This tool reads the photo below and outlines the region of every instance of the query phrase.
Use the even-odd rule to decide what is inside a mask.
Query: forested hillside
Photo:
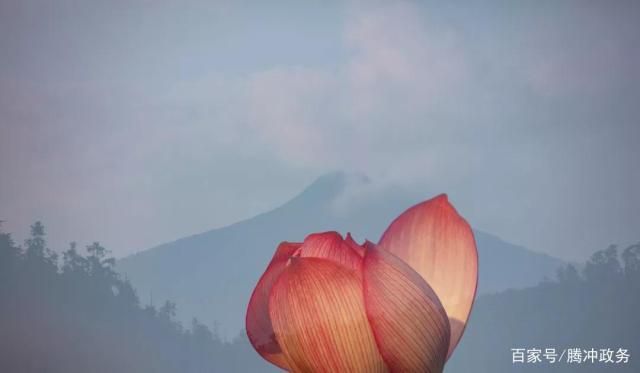
[[[17,246],[8,233],[0,232],[0,372],[28,373],[57,372],[63,373],[90,372],[235,372],[264,371],[265,367],[246,340],[243,332],[232,342],[221,341],[216,332],[194,319],[186,328],[174,320],[176,304],[168,301],[154,305],[142,306],[132,286],[114,271],[114,262],[105,248],[96,243],[86,247],[86,254],[81,254],[74,244],[59,257],[47,248],[43,224],[37,223],[31,227],[31,236],[22,247]]]
[[[640,372],[640,280],[640,243],[618,250],[615,246],[596,252],[579,272],[572,264],[559,269],[557,281],[544,281],[535,287],[519,290],[508,290],[499,294],[483,296],[477,299],[464,338],[446,369],[446,373],[484,372]],[[513,363],[513,349],[525,349],[525,363]],[[557,362],[551,363],[552,354],[545,357],[546,349],[554,350]],[[592,348],[598,351],[594,362],[588,355]],[[603,356],[602,350],[612,350],[610,360],[604,352],[604,361],[599,361]],[[540,350],[540,360],[535,357],[535,350]],[[574,358],[568,362],[570,353]]]

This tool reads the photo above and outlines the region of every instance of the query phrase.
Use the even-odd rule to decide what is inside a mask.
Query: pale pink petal
[[[451,334],[448,356],[450,356],[462,335],[474,300],[477,285],[478,259],[474,236],[468,223],[462,218],[448,201],[446,195],[441,195],[435,198],[419,204],[410,208],[393,221],[380,240],[378,247],[388,251],[400,258],[420,274],[433,289],[442,303],[450,320]]]
[[[434,292],[422,277],[401,260],[386,251],[370,246],[365,255],[363,269],[365,303],[368,317],[378,348],[390,370],[396,372],[442,372],[449,346],[449,321],[444,309]]]
[[[248,307],[246,317],[246,332],[251,343],[259,354],[272,363],[284,369],[288,368],[285,360],[274,334],[268,308],[268,297],[273,284],[282,272],[287,262],[293,253],[300,247],[301,243],[293,243],[283,242],[278,247],[275,254],[265,272],[259,280],[251,296]]]
[[[305,239],[302,245],[295,255],[302,257],[312,257],[330,260],[349,269],[357,272],[361,272],[362,258],[342,237],[339,233],[331,231],[331,232],[316,233],[308,235]]]
[[[291,372],[383,372],[387,370],[384,362],[378,350],[366,316],[361,279],[355,272],[327,259],[293,257],[271,290],[269,305],[270,315],[277,338]]]

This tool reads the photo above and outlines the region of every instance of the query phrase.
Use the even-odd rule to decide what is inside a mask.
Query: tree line
[[[108,250],[96,242],[80,250],[74,242],[59,255],[47,247],[44,225],[38,222],[31,226],[31,236],[21,245],[16,244],[9,233],[0,230],[0,372],[98,372],[260,372],[277,370],[261,359],[248,343],[243,332],[231,341],[225,341],[213,330],[195,319],[186,327],[175,320],[177,305],[169,300],[157,305],[142,305],[131,283],[116,272],[115,263]],[[478,371],[494,372],[531,371],[601,372],[606,370],[635,372],[640,370],[640,338],[640,243],[621,250],[614,246],[598,251],[583,265],[569,264],[559,269],[556,279],[545,279],[537,286],[482,296],[477,299],[463,340],[445,369],[447,373]],[[513,365],[511,353],[512,348],[555,348],[559,352],[571,348],[624,348],[631,353],[630,363],[616,366],[596,363],[543,365],[547,363]]]
[[[194,318],[190,326],[185,327],[175,320],[176,304],[168,300],[158,306],[142,305],[131,283],[115,271],[115,261],[97,241],[81,251],[74,242],[60,255],[47,247],[44,224],[37,222],[31,226],[31,234],[22,246],[15,243],[10,234],[0,230],[0,372],[235,372],[262,371],[264,366],[242,334],[232,341],[222,340],[215,329],[211,329]]]
[[[614,245],[594,253],[584,265],[567,264],[559,269],[556,279],[546,279],[536,286],[518,290],[510,290],[481,297],[476,301],[463,339],[447,368],[446,373],[477,371],[482,372],[600,372],[606,371],[621,372],[639,372],[640,366],[640,244],[633,244],[621,250]],[[567,358],[570,350],[580,349],[584,358],[591,349],[623,350],[630,355],[628,362],[615,363],[589,360],[567,363]],[[544,350],[549,349],[555,350],[558,359],[564,352],[563,361],[552,363],[544,358],[527,363],[513,363],[512,349]]]

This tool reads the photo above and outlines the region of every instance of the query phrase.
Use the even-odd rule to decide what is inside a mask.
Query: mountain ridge
[[[345,208],[340,206],[340,197],[367,193],[371,183],[366,177],[348,175],[342,172],[335,172],[320,177],[292,199],[274,209],[229,225],[178,239],[126,257],[118,261],[118,269],[130,279],[143,300],[147,294],[159,301],[170,299],[178,304],[178,315],[184,322],[196,317],[207,324],[218,328],[223,335],[232,336],[243,328],[245,307],[253,287],[269,262],[277,244],[282,241],[302,241],[308,233],[333,230],[345,233],[350,230],[360,241],[367,237],[376,242],[390,221],[405,209],[420,201],[398,187],[376,191],[375,197]],[[475,230],[480,259],[479,294],[495,292],[511,287],[517,288],[534,285],[545,277],[552,277],[563,261],[504,241],[493,235]]]

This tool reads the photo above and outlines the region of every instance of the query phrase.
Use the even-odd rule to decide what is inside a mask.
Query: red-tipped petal
[[[299,250],[300,257],[311,257],[327,259],[354,271],[361,272],[362,258],[342,237],[338,232],[331,232],[315,233],[307,236]]]
[[[291,371],[296,372],[385,372],[386,367],[378,350],[366,316],[361,281],[357,273],[326,259],[312,258],[292,258],[271,291],[269,306],[270,314],[276,336]]]
[[[363,265],[364,293],[367,315],[380,352],[391,371],[398,372],[442,372],[449,346],[449,324],[447,315],[437,296],[420,275],[399,259],[386,251],[371,247],[366,252]]]
[[[365,240],[365,242],[363,246],[365,250],[372,249],[370,248],[375,248],[376,246],[375,244],[368,240]]]
[[[353,238],[350,233],[347,233],[345,240],[344,240],[346,244],[350,246],[360,257],[363,257],[365,253],[365,248],[357,243]]]
[[[478,257],[475,242],[471,228],[448,201],[446,195],[441,195],[410,208],[393,221],[380,240],[378,247],[392,253],[404,261],[420,274],[433,289],[442,303],[450,320],[451,334],[448,356],[450,356],[462,335],[474,300],[477,284]]]
[[[288,368],[285,360],[274,334],[268,308],[268,299],[272,286],[283,271],[288,260],[295,251],[300,247],[301,243],[294,243],[282,242],[278,247],[275,254],[265,272],[259,280],[253,292],[249,302],[246,318],[246,332],[251,343],[258,353],[270,362],[284,369]]]

